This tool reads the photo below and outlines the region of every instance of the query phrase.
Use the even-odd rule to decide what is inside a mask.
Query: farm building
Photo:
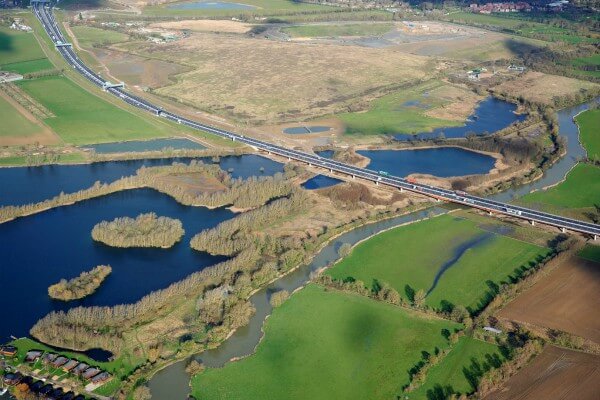
[[[28,362],[34,362],[38,360],[41,357],[42,353],[41,351],[34,350],[30,350],[32,351],[27,352],[25,357],[25,361]]]
[[[0,355],[11,357],[15,356],[17,353],[17,348],[14,346],[9,345],[5,345],[5,346],[0,347]]]

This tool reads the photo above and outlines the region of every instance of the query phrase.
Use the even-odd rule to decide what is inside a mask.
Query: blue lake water
[[[105,182],[111,182],[122,177],[135,174],[136,170],[143,166],[149,167],[153,166],[168,165],[175,161],[180,162],[189,162],[192,158],[172,158],[166,159],[119,161],[104,162],[81,165],[53,165],[34,167],[0,168],[0,206],[25,204],[41,201],[56,196],[61,192],[70,193],[92,186],[96,181]],[[260,156],[251,154],[251,155],[221,157],[219,163],[222,169],[231,171],[232,177],[245,179],[255,175],[273,175],[278,172],[283,172],[283,164],[271,160]],[[203,162],[211,162],[210,157]]]
[[[340,179],[333,178],[325,175],[318,175],[303,183],[302,186],[306,189],[311,190],[320,189],[332,186],[342,182]]]
[[[358,150],[358,154],[368,157],[371,161],[366,168],[376,171],[385,171],[392,175],[403,177],[415,173],[428,174],[443,178],[448,177],[487,173],[494,167],[495,159],[490,156],[459,148],[449,147],[408,150]],[[322,157],[331,158],[334,151],[323,151],[318,153]]]
[[[204,149],[205,146],[193,141],[183,138],[168,138],[166,139],[161,139],[138,141],[115,142],[84,146],[83,149],[90,149],[99,154],[133,152],[158,151],[168,148],[172,148],[178,150],[184,149],[197,150]]]
[[[164,288],[194,272],[226,259],[191,250],[188,242],[194,234],[235,216],[232,212],[224,208],[210,210],[206,208],[183,206],[168,196],[150,189],[137,189],[117,193],[50,210],[0,225],[1,282],[0,301],[4,308],[0,328],[0,341],[6,340],[8,335],[25,336],[37,320],[53,310],[63,310],[74,306],[111,305],[135,302],[151,291]],[[127,249],[114,248],[92,241],[91,229],[98,222],[124,216],[134,217],[146,212],[155,212],[159,215],[180,219],[186,232],[182,240],[170,249],[139,248]],[[47,287],[63,278],[69,279],[100,264],[112,265],[113,271],[96,293],[84,299],[65,303],[51,300],[47,293]]]
[[[197,1],[195,2],[179,3],[167,6],[168,9],[181,10],[204,10],[202,9],[211,10],[249,10],[257,8],[251,5],[245,4],[226,2]]]
[[[331,128],[327,126],[302,126],[298,127],[291,127],[283,129],[283,133],[290,134],[307,134],[325,132],[326,132],[332,129]]]
[[[515,122],[521,121],[525,119],[527,115],[519,115],[514,113],[517,108],[515,104],[510,103],[491,97],[489,97],[479,103],[473,114],[469,118],[465,125],[456,127],[448,127],[435,129],[431,132],[425,132],[414,134],[395,134],[394,138],[400,141],[433,139],[442,137],[449,138],[463,138],[469,133],[474,133],[478,135],[489,134],[504,128]],[[414,105],[418,107],[418,101]]]

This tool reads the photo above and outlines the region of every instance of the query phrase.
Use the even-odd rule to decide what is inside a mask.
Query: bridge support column
[[[439,203],[440,202],[442,201],[438,198],[435,198],[435,201]]]
[[[311,167],[312,167],[312,163],[308,163],[308,166]]]
[[[401,186],[399,189],[401,194],[402,192],[403,194],[404,190]]]
[[[535,221],[534,220],[530,220],[530,224],[533,226],[535,226]]]
[[[560,228],[560,229],[562,233],[566,233],[566,228],[562,227],[564,228]]]
[[[352,175],[352,179],[355,179],[355,175]]]
[[[291,157],[287,157],[288,161],[291,161]]]
[[[598,238],[598,235],[593,234],[595,235],[593,235],[593,239],[595,242]]]
[[[333,169],[330,169],[330,173],[334,174],[333,173]]]
[[[232,137],[232,141],[235,141],[237,139],[234,137]]]
[[[493,215],[492,211],[488,211],[488,215],[491,216]]]
[[[379,185],[379,181],[375,181],[376,185],[378,186]]]

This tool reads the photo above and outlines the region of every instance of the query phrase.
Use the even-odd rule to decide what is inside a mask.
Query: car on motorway
[[[504,211],[510,214],[521,216],[522,214],[523,213],[519,210],[512,209],[507,207],[504,207]]]

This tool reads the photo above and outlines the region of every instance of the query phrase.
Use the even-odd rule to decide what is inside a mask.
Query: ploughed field
[[[340,399],[393,398],[401,393],[401,387],[409,382],[408,370],[421,360],[421,351],[433,352],[436,347],[443,349],[450,345],[442,333],[443,329],[454,330],[459,324],[433,317],[429,317],[395,306],[357,295],[328,290],[316,284],[309,284],[276,309],[266,322],[264,327],[265,335],[253,355],[238,361],[228,363],[222,368],[208,369],[194,377],[192,381],[192,392],[197,399],[264,399],[268,398],[287,399]]]
[[[600,356],[578,352],[548,345],[541,354],[507,381],[501,388],[487,396],[485,400],[512,400],[563,399],[596,400],[600,391]]]
[[[600,343],[600,321],[597,317],[600,306],[600,263],[574,256],[566,260],[556,269],[514,300],[499,313],[502,318],[528,323],[569,332]],[[585,249],[583,254],[593,258],[594,250]]]
[[[546,248],[501,234],[511,234],[510,228],[500,225],[491,225],[449,215],[441,216],[384,232],[356,246],[349,255],[326,272],[334,278],[341,279],[352,278],[363,281],[369,288],[376,281],[382,284],[388,284],[395,289],[408,301],[412,301],[417,291],[428,293],[424,303],[437,309],[448,309],[452,305],[462,305],[474,311],[482,308],[495,293],[502,282],[509,282],[511,277],[515,277],[549,252]]]

